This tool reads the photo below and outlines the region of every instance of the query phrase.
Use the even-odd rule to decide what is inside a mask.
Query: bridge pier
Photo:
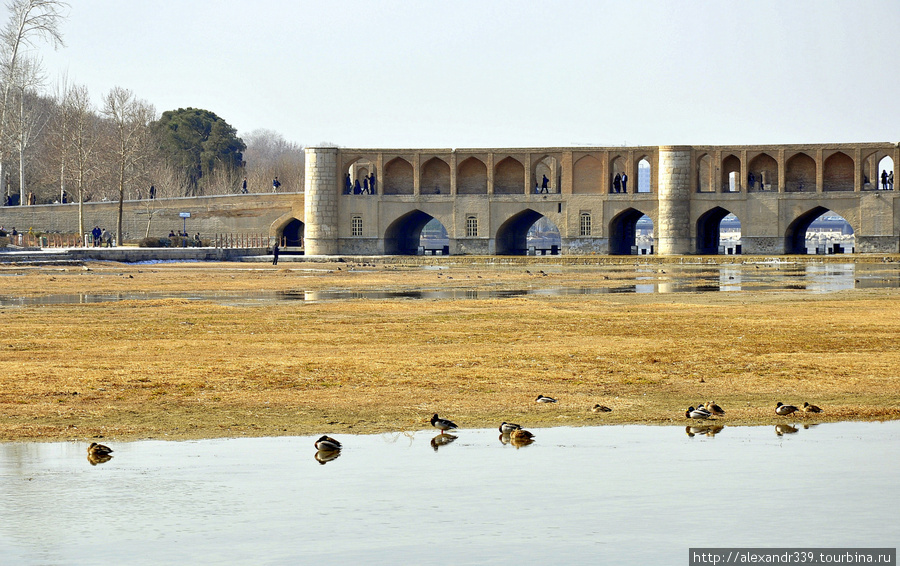
[[[339,222],[338,205],[338,148],[306,148],[305,153],[305,208],[304,212],[305,234],[305,254],[310,255],[334,255],[340,253],[338,246],[338,226]]]
[[[659,146],[658,185],[658,224],[656,237],[659,255],[681,255],[691,253],[690,220],[690,199],[691,148],[683,146]]]

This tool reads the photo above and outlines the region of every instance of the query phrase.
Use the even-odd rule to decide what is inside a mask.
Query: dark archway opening
[[[696,246],[698,255],[716,255],[720,253],[730,254],[740,253],[740,221],[726,209],[719,207],[715,207],[704,214],[697,220],[697,242]]]
[[[639,253],[637,242],[639,230],[642,234],[642,239],[648,238],[652,241],[653,224],[651,219],[636,209],[629,209],[617,215],[612,221],[610,228],[610,255],[635,255]],[[646,249],[648,253],[652,253],[652,245]],[[642,224],[639,229],[638,225],[640,220]],[[648,229],[650,233],[644,234]]]
[[[426,255],[449,255],[449,235],[443,224],[438,219],[432,218],[423,228],[420,234],[419,245]]]
[[[292,219],[282,230],[282,239],[284,247],[303,247],[303,242],[305,226],[304,223],[296,219]]]
[[[853,229],[843,217],[828,209],[818,206],[799,217],[788,227],[785,243],[785,253],[801,255],[810,254],[828,254],[851,253],[855,250],[855,238]]]
[[[386,230],[384,242],[385,254],[390,255],[418,255],[423,230],[428,223],[433,220],[433,217],[421,211],[415,210],[402,216],[393,222]]]
[[[554,244],[550,242],[550,225],[554,231],[557,227],[550,221],[547,229],[539,229],[532,231],[532,229],[544,216],[534,211],[529,209],[515,215],[502,224],[498,230],[495,241],[496,255],[528,255],[530,246],[535,247],[536,254],[538,249],[545,250],[536,246],[547,244],[546,253],[554,255],[559,253],[559,243]],[[558,230],[556,232],[558,238]]]

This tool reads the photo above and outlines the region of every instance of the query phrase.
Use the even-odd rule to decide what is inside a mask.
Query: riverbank
[[[638,283],[662,285],[684,275],[668,265],[563,266],[549,261],[519,265],[432,264],[290,262],[285,265],[204,262],[143,265],[91,262],[81,266],[0,266],[1,296],[31,297],[105,293],[171,293],[172,297],[80,304],[35,304],[0,308],[4,341],[0,356],[0,440],[182,438],[376,432],[430,428],[428,420],[435,411],[466,428],[491,427],[506,419],[530,426],[621,424],[690,424],[683,414],[687,406],[714,399],[727,410],[720,425],[900,419],[898,287],[816,293],[760,290],[784,265],[753,265],[754,282],[730,293],[613,293],[552,295],[554,288],[603,289]],[[529,289],[548,293],[497,299],[419,300],[267,301],[237,305],[215,300],[215,292],[280,293],[285,296],[313,291],[452,289]],[[774,414],[775,402],[821,405],[823,414],[779,417]],[[537,394],[557,397],[559,404],[535,404]],[[714,265],[706,276],[702,266],[691,269],[691,277],[713,277]],[[613,408],[611,413],[591,413],[595,402]],[[887,265],[884,277],[896,276],[896,265]],[[200,298],[184,298],[185,293],[202,293]]]

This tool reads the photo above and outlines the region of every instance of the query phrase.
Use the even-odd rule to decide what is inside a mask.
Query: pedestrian
[[[542,179],[541,186],[541,193],[549,193],[548,185],[549,181],[550,180],[544,174]]]
[[[369,177],[369,185],[371,194],[376,194],[376,179],[375,174],[376,173],[372,172]]]
[[[363,185],[363,190],[362,194],[369,194],[369,182],[368,177],[364,176]]]
[[[883,170],[880,177],[881,177],[881,182],[882,188],[883,190],[887,190],[887,186],[888,182],[887,183],[888,176],[886,170]]]
[[[151,200],[155,199],[156,195],[156,191],[155,186],[151,184],[151,186],[149,190],[149,197]]]
[[[752,171],[751,173],[750,171],[748,179],[748,183],[750,188],[753,188],[755,183],[755,177]]]
[[[353,194],[357,195],[361,194],[361,187],[359,179],[356,179],[353,186]]]
[[[281,184],[278,180],[277,176],[276,176],[273,181],[273,193],[277,193],[278,189],[281,185]]]
[[[626,173],[623,173],[621,178],[622,190],[623,193],[627,193],[627,183],[628,177]]]
[[[273,265],[277,265],[278,261],[279,251],[279,246],[277,240],[272,247],[273,261]]]
[[[101,233],[100,240],[101,238],[101,244],[107,244],[107,248],[108,246],[108,242],[110,242],[110,237],[109,232],[105,229],[103,229]]]
[[[247,194],[248,190],[247,189],[247,181],[245,177],[242,182],[241,191],[242,194]]]
[[[352,194],[352,187],[353,187],[350,174],[348,172],[345,177],[345,194]]]
[[[621,175],[618,173],[616,173],[613,183],[614,191],[616,193],[620,193],[621,191]]]
[[[894,190],[894,174],[893,170],[889,173],[888,178],[889,191],[890,190]]]
[[[95,225],[91,232],[92,236],[92,243],[94,247],[99,247],[100,243],[101,234],[102,232],[98,225]]]

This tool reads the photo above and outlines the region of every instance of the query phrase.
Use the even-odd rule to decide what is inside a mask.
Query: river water
[[[338,458],[321,464],[310,437],[248,438],[173,442],[153,440],[112,444],[113,459],[93,466],[87,459],[85,443],[0,443],[0,544],[2,564],[574,564],[685,564],[689,547],[895,547],[900,538],[897,510],[900,503],[900,422],[823,424],[806,428],[800,424],[773,420],[773,426],[708,428],[625,426],[534,429],[536,442],[520,448],[501,443],[497,430],[459,430],[451,443],[435,442],[435,430],[364,436],[339,435],[345,447]]]

